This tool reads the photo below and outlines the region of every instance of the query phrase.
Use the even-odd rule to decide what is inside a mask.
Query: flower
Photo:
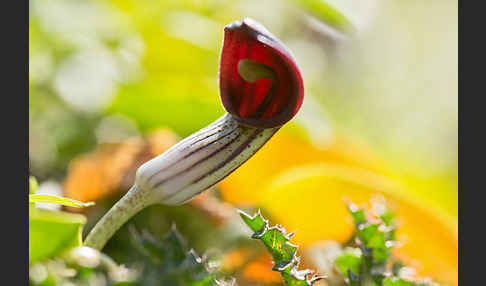
[[[140,166],[137,171],[134,186],[110,210],[95,226],[85,240],[85,245],[98,249],[102,248],[110,237],[131,217],[147,206],[154,204],[177,205],[183,204],[197,195],[219,182],[243,164],[259,150],[280,128],[296,114],[302,103],[304,93],[301,75],[289,51],[261,25],[250,19],[245,19],[242,23],[237,21],[225,27],[225,38],[220,60],[220,87],[223,106],[228,112],[216,121],[174,145],[170,149]]]
[[[224,27],[224,41],[220,59],[220,69],[219,80],[221,97],[224,108],[238,121],[245,125],[258,128],[269,128],[281,126],[293,118],[298,111],[302,103],[304,95],[303,79],[293,57],[288,49],[262,25],[251,19],[247,18],[242,22],[236,21]]]

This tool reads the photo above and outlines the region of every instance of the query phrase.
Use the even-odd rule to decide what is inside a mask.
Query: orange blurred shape
[[[458,261],[457,228],[455,220],[447,217],[437,210],[433,210],[410,197],[399,182],[393,180],[362,146],[354,146],[342,139],[323,150],[285,132],[276,134],[257,154],[220,184],[223,198],[227,201],[239,205],[249,205],[261,207],[269,214],[272,221],[283,225],[289,231],[297,230],[292,240],[304,247],[314,242],[325,240],[336,240],[343,243],[350,238],[353,228],[350,215],[344,201],[345,197],[358,204],[365,203],[377,195],[385,197],[389,207],[395,210],[400,224],[397,233],[398,238],[402,245],[393,252],[408,265],[416,268],[419,275],[432,277],[439,281],[457,285]]]
[[[249,258],[251,253],[248,249],[244,248],[239,248],[228,252],[223,256],[222,263],[223,268],[227,271],[232,271],[242,266]]]
[[[272,270],[273,264],[271,256],[265,251],[257,251],[253,248],[241,247],[225,253],[222,262],[223,270],[230,273],[234,271],[240,272],[243,278],[248,281],[262,283],[277,283],[282,281],[279,273]]]
[[[98,146],[94,151],[79,156],[72,161],[69,166],[67,176],[64,182],[64,193],[67,197],[81,201],[95,201],[127,190],[133,184],[135,173],[138,167],[146,161],[162,153],[168,149],[178,141],[178,137],[172,132],[165,129],[161,129],[142,139],[138,137],[129,138],[119,143],[105,143]]]
[[[243,278],[247,280],[266,284],[282,282],[282,279],[279,272],[272,270],[273,264],[272,259],[269,254],[265,252],[260,256],[256,259],[247,264],[243,272]]]

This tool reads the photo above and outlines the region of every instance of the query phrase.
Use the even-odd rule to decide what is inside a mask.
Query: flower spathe
[[[236,21],[224,27],[224,40],[220,60],[220,66],[219,81],[221,98],[225,110],[233,116],[236,120],[245,125],[257,128],[269,128],[281,126],[293,118],[298,111],[302,103],[304,95],[303,79],[294,59],[289,50],[262,25],[246,17],[243,22]]]
[[[296,114],[302,103],[304,93],[302,78],[293,58],[287,48],[261,25],[249,19],[242,22],[237,21],[225,27],[223,48],[221,53],[220,70],[220,89],[223,106],[228,112],[219,119],[176,144],[162,154],[146,162],[138,168],[133,186],[94,227],[83,244],[101,250],[108,240],[128,219],[147,206],[154,204],[177,205],[183,204],[222,180],[252,157],[280,128]]]

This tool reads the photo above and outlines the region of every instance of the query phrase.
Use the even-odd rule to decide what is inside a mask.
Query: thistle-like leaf
[[[140,281],[141,285],[196,285],[201,286],[212,285],[216,285],[217,274],[206,266],[207,262],[205,257],[199,257],[193,249],[189,249],[186,242],[174,225],[165,236],[160,239],[155,238],[154,236],[147,232],[140,233],[132,227],[131,231],[134,244],[144,259],[143,272],[140,276]]]
[[[239,211],[240,217],[254,232],[252,238],[261,240],[272,257],[274,264],[272,270],[280,272],[283,279],[288,286],[307,286],[312,285],[317,281],[324,278],[315,274],[310,270],[297,270],[299,262],[299,257],[296,255],[298,247],[290,242],[290,238],[294,233],[287,234],[284,228],[280,226],[276,226],[268,227],[268,221],[261,215],[260,211],[251,216],[240,210]]]
[[[389,209],[381,202],[372,202],[374,213],[369,213],[352,202],[348,202],[347,206],[354,221],[355,229],[351,243],[351,247],[346,248],[340,256],[335,259],[335,264],[339,270],[347,279],[348,285],[370,285],[393,286],[421,286],[430,284],[419,283],[411,281],[398,277],[399,270],[403,265],[395,263],[390,269],[388,261],[390,260],[391,248],[395,245],[395,231],[396,225],[394,212]]]

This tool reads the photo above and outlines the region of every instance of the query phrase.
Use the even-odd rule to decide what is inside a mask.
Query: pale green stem
[[[135,184],[127,193],[124,197],[119,200],[101,219],[90,232],[84,242],[84,245],[100,250],[102,249],[107,242],[118,229],[133,216],[145,207],[149,205],[147,198],[148,198],[140,188]]]

